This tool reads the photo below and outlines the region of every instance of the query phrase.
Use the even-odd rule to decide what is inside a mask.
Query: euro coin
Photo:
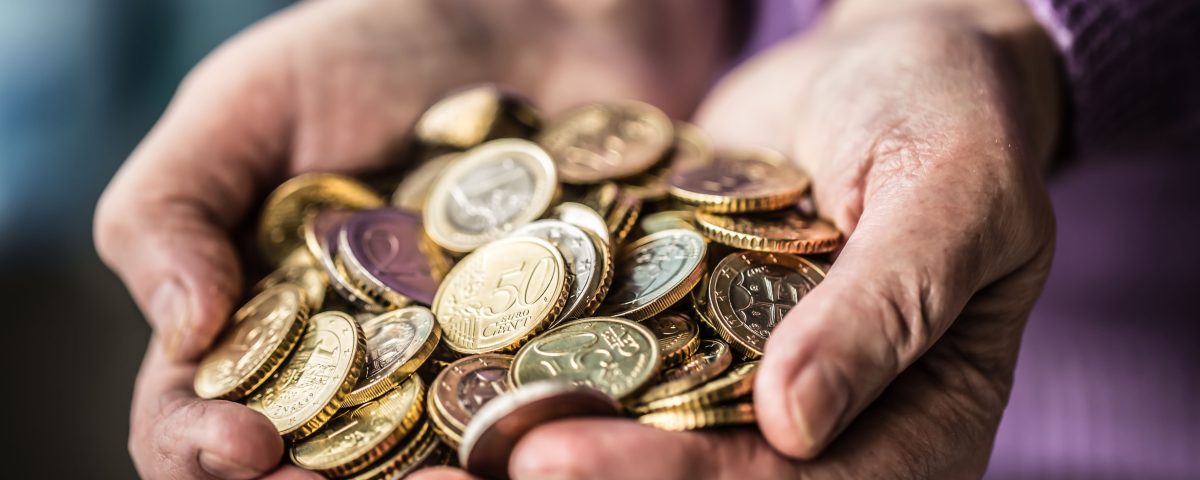
[[[554,119],[538,139],[554,159],[564,183],[587,184],[612,179],[629,177],[645,171],[662,159],[674,141],[673,125],[668,117],[659,109],[640,102],[625,101],[584,105],[565,112]]]
[[[305,295],[305,302],[311,312],[319,310],[323,304],[328,284],[327,278],[306,249],[297,249],[275,270],[256,284],[253,292],[260,292],[279,284],[288,283],[301,287]]]
[[[479,410],[487,403],[511,389],[508,379],[508,373],[513,359],[512,355],[494,354],[483,354],[465,357],[454,362],[441,371],[431,385],[427,411],[444,436],[449,438],[447,443],[456,447],[461,443],[461,436],[466,426]]]
[[[747,358],[757,358],[761,356],[771,332],[784,318],[789,310],[824,279],[824,274],[818,267],[807,260],[793,255],[758,252],[741,252],[727,255],[716,267],[709,282],[707,295],[709,319],[720,336]]]
[[[593,234],[604,241],[607,245],[612,245],[612,237],[606,220],[593,209],[580,203],[564,202],[554,207],[551,216],[556,219],[575,225]]]
[[[418,141],[428,146],[444,146],[461,149],[470,148],[491,139],[508,137],[529,138],[541,128],[541,121],[534,107],[524,98],[489,83],[472,86],[452,92],[427,109],[414,125],[413,132]]]
[[[265,201],[258,227],[258,242],[260,250],[270,265],[279,265],[293,250],[304,246],[303,224],[307,215],[318,210],[330,208],[353,210],[382,206],[384,200],[359,181],[339,175],[319,173],[302,174],[288,180],[275,189]]]
[[[426,305],[431,303],[439,282],[449,268],[450,259],[444,257],[440,249],[425,236],[418,213],[391,208],[380,208],[360,211],[345,221],[339,235],[337,257],[357,286],[394,307],[403,307],[410,299]]]
[[[432,313],[426,307],[412,306],[377,315],[360,323],[366,338],[368,359],[362,376],[346,400],[346,406],[358,405],[377,397],[392,389],[414,373],[432,353],[440,339],[440,329]]]
[[[755,361],[741,364],[734,367],[724,375],[687,392],[638,405],[633,407],[633,411],[643,414],[653,411],[668,409],[697,408],[714,405],[745,397],[752,392],[755,373],[759,363]]]
[[[716,406],[693,409],[667,410],[654,412],[639,416],[637,422],[667,431],[682,431],[729,426],[750,425],[754,424],[756,420],[753,406],[750,402],[737,404]]]
[[[662,360],[657,339],[646,327],[623,319],[594,317],[574,321],[551,330],[533,339],[515,355],[510,372],[510,380],[515,387],[542,381],[554,381],[585,385],[602,391],[617,399],[628,398],[646,386],[660,371]]]
[[[551,324],[556,324],[564,320],[587,316],[594,312],[599,305],[598,299],[604,296],[612,281],[611,261],[608,257],[601,258],[601,253],[591,235],[578,227],[558,220],[538,220],[514,231],[514,236],[527,236],[544,240],[555,246],[563,256],[567,269],[571,274],[570,289],[565,307]]]
[[[713,339],[706,339],[701,341],[696,353],[677,366],[665,369],[651,386],[637,398],[639,403],[645,403],[683,393],[714,378],[724,372],[732,364],[733,356],[728,345],[724,341]]]
[[[700,342],[699,326],[684,313],[668,311],[641,322],[641,324],[651,331],[657,339],[662,357],[664,367],[669,368],[679,364],[696,352]]]
[[[795,209],[788,209],[775,212],[747,215],[721,215],[703,211],[695,213],[695,222],[701,232],[707,237],[717,242],[741,249],[769,252],[797,254],[815,254],[832,252],[840,245],[842,236],[838,229],[825,220],[805,216]]]
[[[646,236],[629,245],[615,262],[617,269],[612,288],[598,311],[600,315],[621,317],[637,320],[648,318],[661,312],[685,296],[700,280],[707,248],[704,238],[694,231],[673,229]]]
[[[441,177],[449,166],[462,155],[458,152],[452,152],[435,157],[423,163],[407,174],[394,191],[391,202],[393,206],[417,212],[422,212],[432,187]]]
[[[809,178],[805,172],[780,153],[761,148],[717,149],[712,163],[676,169],[669,178],[672,196],[681,201],[715,213],[739,213],[777,210],[796,204],[808,188]]]

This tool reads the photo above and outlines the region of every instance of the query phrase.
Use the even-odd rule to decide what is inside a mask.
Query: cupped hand
[[[190,388],[198,359],[220,331],[243,293],[241,266],[230,235],[268,190],[286,177],[305,171],[362,172],[394,162],[416,117],[443,93],[468,83],[490,81],[508,85],[551,112],[575,103],[606,98],[639,98],[662,106],[676,115],[687,115],[698,101],[722,57],[723,7],[715,0],[698,11],[691,2],[672,2],[650,9],[635,1],[609,2],[598,8],[574,3],[387,1],[307,2],[262,22],[221,47],[187,77],[164,115],[114,178],[97,207],[94,238],[101,257],[122,279],[155,331],[137,381],[131,416],[130,451],[140,475],[150,478],[243,478],[310,475],[296,469],[277,469],[284,445],[266,418],[234,402],[197,400]],[[665,32],[657,26],[678,21],[680,27]],[[677,55],[686,46],[691,55]]]
[[[816,208],[847,234],[846,243],[824,281],[794,307],[772,333],[756,378],[754,400],[759,429],[667,433],[626,420],[582,420],[553,423],[534,430],[519,443],[509,464],[513,478],[966,478],[982,476],[1011,385],[1021,332],[1048,273],[1054,245],[1054,220],[1040,172],[1055,137],[1053,51],[1026,12],[1001,8],[979,18],[972,10],[916,9],[888,12],[875,1],[864,11],[850,1],[838,3],[818,30],[769,51],[732,73],[702,106],[698,123],[720,143],[768,145],[789,153],[812,173]],[[433,469],[420,478],[459,478],[460,473]]]

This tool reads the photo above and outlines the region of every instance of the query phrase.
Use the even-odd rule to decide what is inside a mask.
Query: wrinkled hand
[[[814,198],[819,211],[849,235],[825,281],[804,298],[773,331],[756,380],[754,399],[761,434],[753,430],[667,433],[626,420],[576,420],[538,427],[519,443],[509,465],[514,478],[967,478],[982,476],[1011,386],[1021,331],[1048,272],[1054,244],[1054,221],[1041,176],[1041,161],[1049,156],[1056,122],[1053,98],[1043,97],[1054,89],[1049,47],[1025,12],[990,15],[987,23],[975,22],[970,12],[924,11],[859,15],[851,2],[842,2],[817,31],[767,52],[732,74],[702,107],[698,123],[720,143],[769,145],[791,154],[814,175]],[[461,471],[427,470],[421,479],[462,477]]]
[[[536,2],[393,2],[387,1],[307,2],[261,23],[217,50],[188,76],[165,114],[113,180],[98,206],[95,224],[96,246],[105,262],[118,273],[155,330],[137,382],[131,416],[130,452],[141,476],[149,478],[234,478],[314,476],[294,468],[277,468],[285,445],[267,418],[231,401],[199,401],[191,390],[197,360],[219,332],[243,292],[241,269],[230,235],[266,191],[286,177],[305,171],[361,172],[386,165],[400,149],[411,126],[423,109],[449,90],[470,82],[491,81],[509,85],[552,112],[575,103],[606,98],[638,98],[658,104],[676,115],[687,115],[699,100],[721,57],[722,6],[713,0],[697,10],[693,2],[674,2],[648,10],[635,1],[609,2],[599,9],[570,3],[555,6]],[[672,18],[687,25],[668,33],[656,29]],[[589,36],[571,36],[583,28]],[[686,46],[692,55],[677,54]]]

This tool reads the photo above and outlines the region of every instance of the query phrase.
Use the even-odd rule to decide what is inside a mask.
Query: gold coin
[[[365,470],[349,478],[356,480],[397,480],[403,478],[416,469],[425,465],[432,453],[442,446],[438,438],[433,432],[427,419],[419,422],[413,434],[403,443],[393,449],[385,459]]]
[[[505,91],[492,84],[485,84],[468,87],[451,93],[430,107],[414,124],[414,135],[418,141],[426,145],[447,146],[460,149],[469,148],[491,139],[510,137],[529,138],[540,129],[541,121],[536,111],[528,101],[510,92]]]
[[[313,434],[295,443],[290,450],[290,459],[298,466],[330,476],[343,476],[358,472],[380,458],[403,439],[420,420],[423,408],[424,387],[419,377],[413,376],[386,395],[350,410],[346,410],[334,417],[322,428]]]
[[[563,381],[568,383],[588,386],[604,392],[617,399],[628,398],[643,388],[660,371],[662,358],[655,335],[644,326],[623,319],[607,317],[592,317],[571,322],[551,330],[533,339],[516,354],[509,372],[511,383],[516,387],[543,380]]]
[[[363,375],[347,398],[345,406],[359,405],[377,397],[392,389],[414,373],[432,353],[440,339],[441,331],[431,311],[424,307],[413,306],[380,314],[361,323],[366,340],[368,358]]]
[[[611,241],[614,246],[621,245],[636,224],[642,209],[642,200],[638,197],[623,190],[606,220],[611,236]]]
[[[704,238],[694,231],[677,229],[659,232],[642,238],[627,247],[614,264],[618,266],[612,289],[599,310],[600,315],[617,316],[637,320],[648,318],[661,312],[685,296],[697,284],[701,277],[707,248]]]
[[[304,293],[305,304],[309,307],[309,311],[318,311],[322,306],[328,285],[328,281],[324,273],[305,249],[297,249],[274,271],[257,283],[252,291],[259,292],[280,284],[288,283],[301,287]]]
[[[675,146],[670,161],[670,169],[683,169],[695,167],[712,163],[714,154],[712,143],[707,134],[695,125],[687,122],[675,121]]]
[[[683,393],[723,373],[732,363],[733,357],[727,344],[721,340],[711,339],[701,341],[697,352],[681,364],[675,367],[665,369],[655,381],[638,399],[638,403],[645,403]]]
[[[618,198],[622,189],[616,182],[606,181],[597,184],[587,185],[572,185],[568,184],[563,186],[563,202],[574,202],[588,207],[603,217],[607,216],[611,211]]]
[[[717,427],[744,425],[751,425],[757,422],[752,403],[739,403],[739,404],[716,406],[697,409],[666,410],[649,413],[638,417],[638,422],[668,431],[683,431]]]
[[[804,258],[792,255],[757,252],[741,252],[728,255],[717,265],[709,282],[707,295],[709,318],[719,335],[747,358],[757,358],[761,356],[770,333],[784,318],[789,310],[824,279],[824,274],[819,268]]]
[[[629,177],[645,171],[662,159],[674,141],[673,124],[661,110],[642,102],[624,101],[584,105],[564,112],[538,137],[538,141],[553,157],[563,182],[575,184],[589,184],[609,179]]]
[[[777,210],[797,203],[808,188],[809,176],[781,153],[762,148],[717,149],[712,163],[677,169],[670,174],[671,194],[679,200],[706,210],[719,213],[738,213]]]
[[[700,343],[699,326],[685,314],[677,312],[664,312],[640,323],[647,328],[657,337],[665,369],[678,365],[695,353]]]
[[[559,220],[547,219],[533,222],[514,231],[513,236],[525,236],[542,239],[555,246],[563,256],[569,275],[569,287],[567,300],[564,309],[552,320],[551,325],[555,325],[569,319],[589,316],[599,305],[598,299],[603,297],[611,283],[611,260],[601,256],[604,252],[598,249],[593,235],[578,227]]]
[[[297,248],[305,247],[303,226],[307,215],[318,210],[331,208],[353,210],[382,206],[383,200],[366,186],[357,180],[334,174],[310,173],[293,177],[277,187],[265,201],[258,227],[258,242],[260,250],[270,265],[278,265]]]
[[[563,202],[552,209],[552,217],[577,226],[595,235],[608,245],[612,245],[612,237],[606,220],[594,210],[580,203],[568,202]]]
[[[442,329],[444,341],[453,350],[461,354],[472,354],[509,351],[517,348],[529,338],[542,330],[564,307],[569,289],[566,267],[561,253],[546,241],[528,237],[511,237],[487,244],[466,257],[455,266],[440,285],[433,304],[433,312]]]
[[[484,244],[502,237],[516,228],[541,217],[555,196],[558,188],[554,166],[546,152],[532,142],[516,139],[502,139],[488,142],[467,152],[445,172],[433,188],[424,209],[424,221],[428,235],[439,245],[452,252],[467,253]]]
[[[230,325],[200,363],[194,381],[194,390],[200,398],[238,400],[263,383],[281,365],[298,342],[308,322],[308,308],[304,301],[304,292],[295,285],[284,283],[264,290],[236,312]]]
[[[642,230],[647,234],[652,234],[665,230],[677,228],[691,230],[697,230],[693,223],[695,212],[684,210],[668,210],[655,213],[642,217],[640,224]]]
[[[632,410],[638,413],[644,413],[666,409],[697,408],[713,405],[744,397],[752,392],[755,373],[758,365],[757,361],[739,364],[723,376],[684,393],[656,400],[635,406]]]
[[[265,415],[283,436],[292,439],[302,438],[314,432],[329,420],[343,404],[362,372],[366,355],[365,338],[357,322],[347,314],[339,312],[324,312],[312,317],[296,351],[280,369],[247,400],[247,406]]]
[[[392,205],[398,207],[418,212],[422,212],[432,187],[441,177],[449,166],[461,156],[458,151],[438,156],[425,162],[407,174],[395,190],[392,199]]]
[[[744,216],[732,216],[720,215],[702,211],[695,214],[695,220],[701,233],[717,242],[737,248],[758,251],[797,254],[811,254],[832,252],[841,244],[841,232],[827,221],[817,218],[806,217],[793,208],[782,211]]]

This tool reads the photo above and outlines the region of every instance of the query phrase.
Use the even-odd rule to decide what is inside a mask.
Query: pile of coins
[[[257,234],[262,258],[274,271],[262,280],[203,361],[194,380],[199,397],[240,401],[267,417],[287,441],[289,462],[332,477],[397,478],[427,465],[454,464],[487,478],[506,478],[508,455],[522,434],[545,422],[579,416],[630,416],[642,423],[671,431],[753,424],[752,388],[755,368],[769,334],[791,307],[824,278],[824,254],[839,248],[842,235],[831,225],[803,211],[809,178],[782,154],[758,148],[713,149],[698,128],[671,119],[652,106],[630,101],[584,105],[543,124],[526,100],[484,84],[456,92],[431,107],[414,126],[413,170],[400,177],[384,173],[357,178],[313,172],[283,182],[265,201]]]

